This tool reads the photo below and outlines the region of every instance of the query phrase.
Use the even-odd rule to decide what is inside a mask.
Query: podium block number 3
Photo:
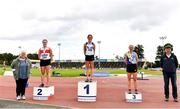
[[[86,94],[89,94],[89,84],[88,84],[83,88],[86,89]]]
[[[37,92],[38,92],[37,95],[42,95],[42,89],[38,89]]]

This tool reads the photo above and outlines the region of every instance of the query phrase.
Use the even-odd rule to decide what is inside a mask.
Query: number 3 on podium
[[[83,88],[86,89],[86,94],[89,94],[89,84],[88,84]]]
[[[136,99],[136,95],[134,94],[133,93],[132,99]]]

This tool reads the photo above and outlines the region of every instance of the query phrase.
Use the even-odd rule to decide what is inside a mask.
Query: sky
[[[14,54],[18,54],[20,50],[18,47],[21,46],[21,50],[25,50],[29,53],[36,53],[41,46],[42,48],[42,39],[48,39],[48,46],[52,48],[55,60],[59,59],[59,49],[57,44],[61,42],[60,51],[60,60],[71,59],[84,59],[83,50],[83,45],[87,40],[87,34],[93,34],[93,42],[97,45],[96,55],[99,55],[99,47],[96,41],[101,41],[100,47],[101,59],[114,59],[115,55],[123,56],[128,50],[129,43],[134,45],[141,44],[144,46],[144,50],[145,58],[149,61],[154,61],[156,55],[157,45],[163,45],[162,39],[160,41],[160,37],[164,36],[168,37],[164,41],[164,43],[172,43],[174,47],[174,52],[180,61],[180,46],[179,42],[180,30],[180,0],[0,0],[0,53],[9,52]]]

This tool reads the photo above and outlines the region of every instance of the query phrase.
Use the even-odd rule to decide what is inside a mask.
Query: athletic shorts
[[[47,60],[40,60],[40,67],[47,66],[51,64],[51,60],[49,59]]]
[[[136,73],[137,71],[137,64],[127,64],[127,69],[125,70],[129,73]]]
[[[85,61],[94,61],[94,55],[85,55]]]

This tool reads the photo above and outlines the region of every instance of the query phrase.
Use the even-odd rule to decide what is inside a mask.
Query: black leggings
[[[16,81],[16,96],[21,96],[25,95],[25,90],[28,79],[19,79],[17,80]]]

